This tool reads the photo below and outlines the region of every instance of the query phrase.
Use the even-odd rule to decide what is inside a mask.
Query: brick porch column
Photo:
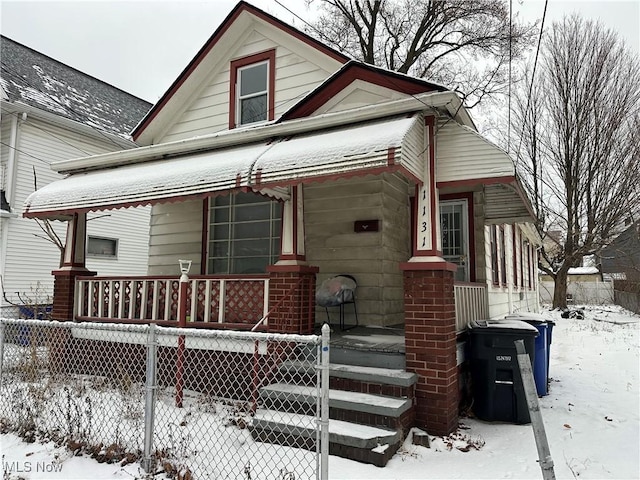
[[[270,275],[269,286],[269,308],[274,310],[268,319],[269,331],[277,333],[312,334],[314,329],[315,319],[315,296],[316,274],[319,270],[318,267],[296,264],[277,264],[266,267]]]
[[[78,276],[89,276],[97,273],[88,271],[85,266],[86,250],[86,213],[75,213],[69,221],[67,227],[65,250],[61,268],[52,272],[54,276],[54,295],[52,315],[52,319],[60,321],[73,321],[75,300],[75,281]]]
[[[406,370],[418,374],[418,381],[416,388],[416,424],[434,435],[445,435],[454,431],[458,425],[458,372],[456,363],[456,332],[454,290],[454,273],[457,266],[444,262],[408,262],[400,265],[404,275],[405,341],[406,353]]]
[[[52,275],[54,275],[54,297],[52,315],[52,320],[65,321],[73,320],[74,315],[75,297],[75,282],[77,277],[82,276],[91,276],[96,275],[96,272],[92,272],[86,269],[74,268],[76,269],[63,269],[52,271]]]

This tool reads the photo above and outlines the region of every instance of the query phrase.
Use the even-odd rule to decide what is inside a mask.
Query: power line
[[[319,37],[332,43],[333,43],[330,38],[326,36],[323,32],[313,25],[308,22],[279,1],[280,0],[274,0],[278,5],[290,13],[296,18],[298,19],[318,34]]]
[[[17,152],[22,154],[33,158],[49,166],[50,166],[50,163],[38,157],[27,152],[25,152],[6,143],[2,141],[0,141],[0,145],[1,144]]]
[[[548,4],[548,0],[545,0],[544,8],[540,30],[536,52],[529,89],[525,111],[523,117],[523,121],[526,121],[527,116],[529,110],[533,87],[540,49],[547,9]],[[516,154],[516,164],[520,158],[520,150],[522,145],[523,137],[523,132],[521,132],[520,137],[518,148]]]
[[[507,154],[509,154],[510,146],[511,124],[511,99],[512,77],[512,0],[510,0],[509,3],[509,70],[508,93],[508,121],[507,144]]]
[[[86,155],[90,155],[90,153],[73,144],[45,129],[39,126],[28,119],[30,117],[26,117],[28,118],[24,122],[29,124],[30,126],[47,134],[65,144],[81,152]],[[16,118],[21,119],[21,115],[16,112],[5,112],[11,115],[16,116]]]

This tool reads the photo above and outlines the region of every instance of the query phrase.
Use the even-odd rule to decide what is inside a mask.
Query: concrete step
[[[412,407],[412,400],[408,398],[402,398],[339,390],[329,389],[329,405],[330,409],[344,410],[394,418],[399,418]],[[267,405],[280,405],[279,409],[288,405],[307,405],[315,407],[317,391],[316,387],[277,383],[260,388],[260,400]]]
[[[345,346],[331,346],[330,359],[332,363],[353,365],[378,368],[397,369],[404,369],[406,366],[405,352],[379,351],[373,351]]]
[[[330,377],[340,378],[359,381],[374,384],[399,386],[400,387],[409,387],[413,385],[417,382],[417,375],[413,373],[407,372],[403,369],[396,369],[332,363],[329,366],[329,373]],[[310,374],[315,375],[315,366],[307,362],[303,362],[294,360],[284,362],[280,367],[281,371],[299,375]]]
[[[329,453],[335,455],[383,467],[398,449],[403,440],[402,430],[368,426],[337,420],[329,420]],[[259,441],[291,446],[304,446],[310,449],[315,448],[316,434],[316,417],[265,409],[258,409],[249,427],[252,437]]]

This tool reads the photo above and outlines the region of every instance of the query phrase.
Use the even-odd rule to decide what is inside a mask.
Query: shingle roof
[[[126,137],[151,107],[150,103],[79,71],[4,36],[0,36],[0,49],[1,69],[0,84],[7,95],[10,102],[19,102],[66,118],[105,132]]]

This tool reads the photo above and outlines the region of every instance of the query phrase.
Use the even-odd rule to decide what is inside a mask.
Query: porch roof
[[[445,120],[440,120],[438,127],[438,172],[437,185],[441,192],[449,193],[471,189],[484,192],[485,200],[485,220],[486,224],[501,223],[535,222],[535,215],[529,199],[517,175],[515,164],[509,154],[469,127]]]
[[[422,114],[412,114],[381,119],[374,121],[290,136],[277,136],[268,141],[181,155],[89,171],[75,172],[32,193],[25,202],[23,212],[26,217],[62,218],[74,212],[104,210],[172,201],[183,199],[227,193],[234,190],[250,190],[282,199],[288,197],[286,186],[290,184],[388,171],[400,171],[420,182],[422,175],[421,161],[423,126]]]

